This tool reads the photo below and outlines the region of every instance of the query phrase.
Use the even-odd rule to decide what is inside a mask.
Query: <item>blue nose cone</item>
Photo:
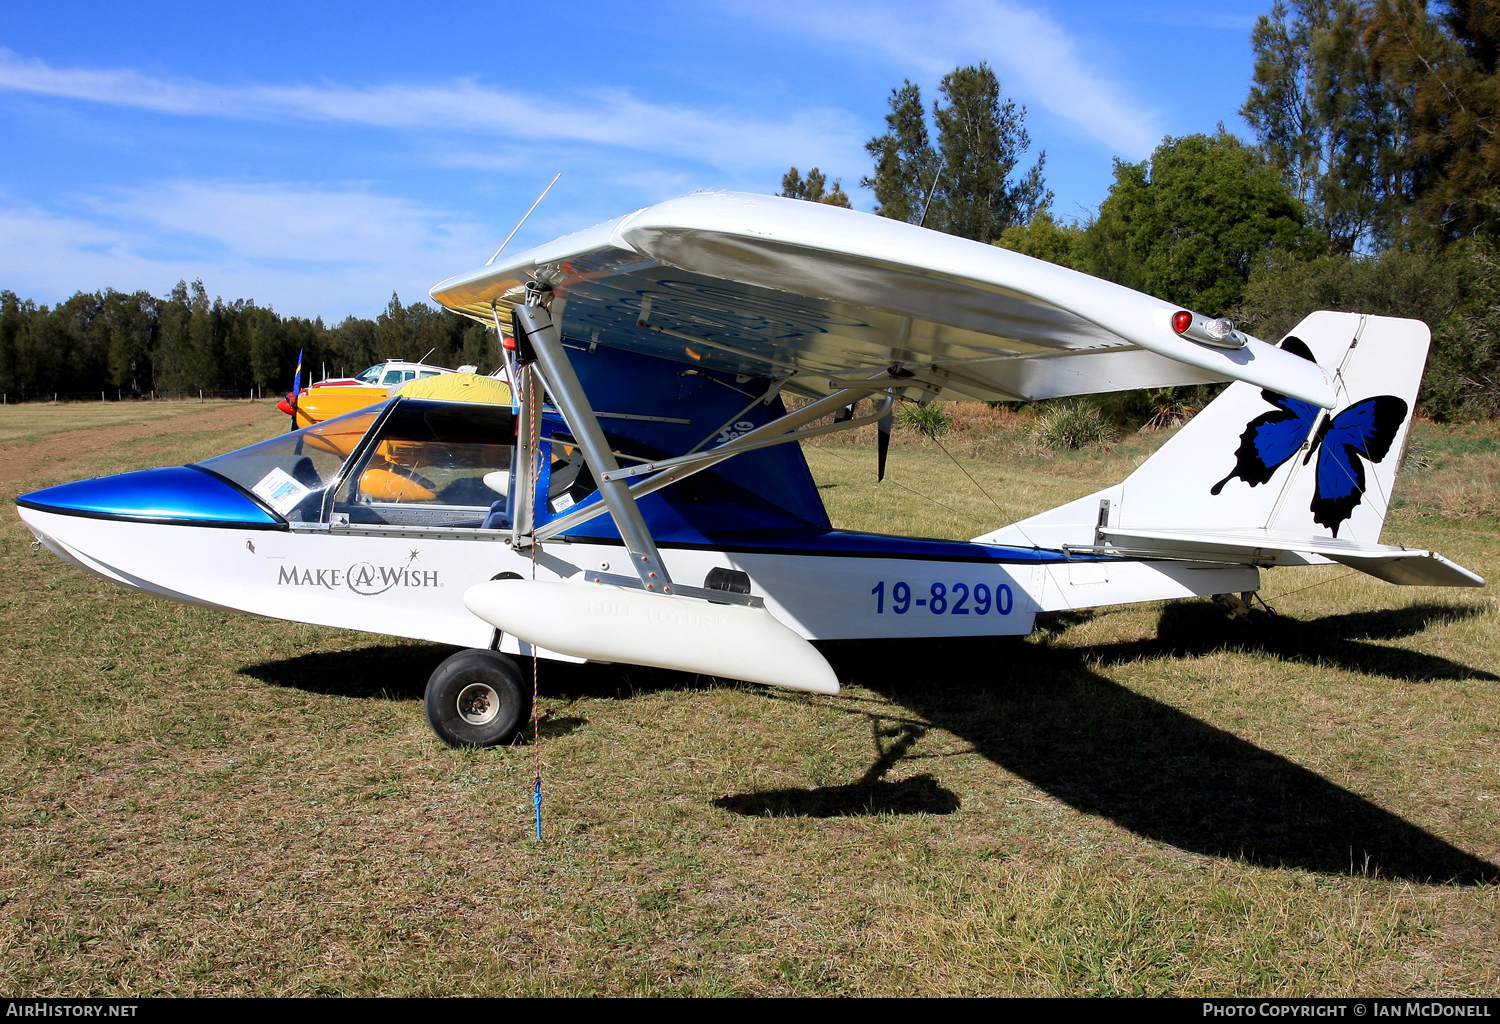
[[[187,466],[147,470],[64,484],[17,497],[17,505],[48,512],[92,517],[190,525],[266,529],[284,528],[284,522],[241,490],[211,473]]]

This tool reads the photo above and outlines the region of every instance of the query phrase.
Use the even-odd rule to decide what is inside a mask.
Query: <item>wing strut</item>
[[[528,294],[528,304],[515,306],[513,316],[519,350],[522,333],[543,371],[547,385],[565,418],[598,482],[600,494],[625,543],[632,565],[646,590],[661,593],[672,593],[671,581],[626,480],[610,478],[619,472],[619,467],[579,380],[561,344],[560,331],[547,307],[533,301],[532,294]]]
[[[551,393],[597,481],[602,500],[623,539],[639,581],[592,572],[593,585],[541,580],[491,580],[466,589],[465,606],[482,620],[534,646],[587,659],[638,664],[742,679],[832,695],[840,691],[837,676],[822,655],[806,640],[770,613],[762,597],[672,584],[627,480],[623,475],[562,344],[560,299],[555,320],[541,289],[528,289],[527,304],[513,308],[513,323],[518,359]],[[539,394],[523,392],[529,410]],[[535,530],[529,538],[534,545],[545,539]]]

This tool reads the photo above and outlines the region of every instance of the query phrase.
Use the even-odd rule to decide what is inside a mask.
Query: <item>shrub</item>
[[[895,421],[898,425],[917,431],[934,438],[948,431],[951,425],[951,419],[946,409],[938,403],[919,405],[912,403],[906,403],[896,412]]]
[[[1048,410],[1033,429],[1031,441],[1038,448],[1054,451],[1069,449],[1073,450],[1107,446],[1119,436],[1116,428],[1108,422],[1095,405],[1085,401],[1058,403]]]
[[[1091,400],[1104,419],[1123,432],[1142,431],[1146,432],[1180,426],[1188,421],[1222,390],[1222,385],[1191,385],[1126,391],[1097,396]]]

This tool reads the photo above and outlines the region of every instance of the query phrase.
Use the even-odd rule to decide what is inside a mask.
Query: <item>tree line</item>
[[[283,316],[250,300],[210,300],[202,281],[180,282],[164,300],[145,292],[81,292],[52,308],[19,299],[13,291],[0,291],[0,389],[13,401],[52,395],[107,392],[137,397],[152,393],[282,391],[290,387],[299,351],[304,357],[304,381],[315,379],[325,367],[331,376],[353,374],[385,358],[422,359],[449,367],[470,363],[489,373],[500,361],[491,333],[475,323],[420,302],[404,306],[394,293],[385,311],[372,320],[350,316],[331,328],[318,319]]]
[[[957,68],[943,79],[930,109],[910,80],[891,91],[885,131],[868,142],[873,169],[860,183],[875,194],[877,214],[991,243],[1127,285],[1206,314],[1229,316],[1254,333],[1275,341],[1313,309],[1328,308],[1423,319],[1433,328],[1434,341],[1419,403],[1438,419],[1500,416],[1500,0],[1276,0],[1251,31],[1255,64],[1242,112],[1255,137],[1245,141],[1224,130],[1165,139],[1144,162],[1115,161],[1113,182],[1100,208],[1072,221],[1056,217],[1044,178],[1045,152],[1027,166],[1026,110],[1007,97],[987,64]],[[783,181],[783,196],[848,205],[837,179],[830,191],[818,167],[803,178],[794,167]]]

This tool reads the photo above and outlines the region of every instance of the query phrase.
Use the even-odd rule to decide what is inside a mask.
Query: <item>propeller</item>
[[[885,472],[893,422],[893,409],[886,412],[877,423],[877,460],[878,464],[877,477],[877,482],[882,482]]]

